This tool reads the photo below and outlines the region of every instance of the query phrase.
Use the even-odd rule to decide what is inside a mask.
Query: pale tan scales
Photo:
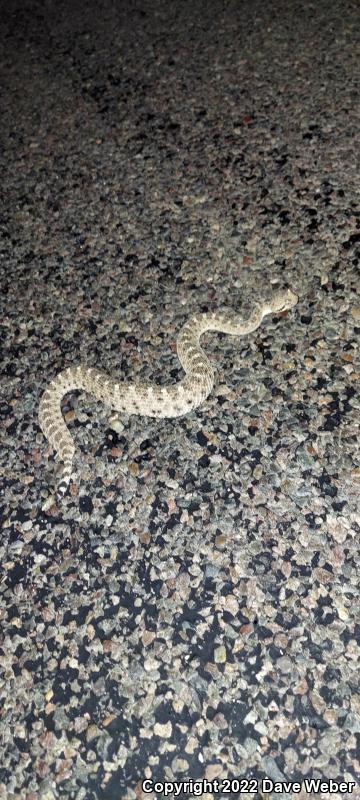
[[[217,312],[201,314],[192,318],[184,325],[177,339],[177,354],[186,376],[178,383],[162,387],[150,383],[131,381],[114,382],[106,373],[96,369],[80,366],[70,367],[59,373],[49,384],[41,398],[39,409],[39,420],[42,431],[56,452],[57,459],[63,462],[62,474],[56,493],[58,500],[66,493],[73,469],[73,459],[75,451],[74,441],[68,430],[61,412],[61,401],[64,395],[75,390],[84,390],[111,407],[113,411],[153,417],[170,418],[184,415],[201,404],[210,393],[214,384],[214,370],[199,342],[201,335],[208,330],[217,331],[240,336],[250,333],[257,329],[266,315],[283,311],[291,308],[296,305],[298,298],[291,290],[285,290],[276,294],[268,301],[256,307],[248,320],[238,321],[231,315]]]

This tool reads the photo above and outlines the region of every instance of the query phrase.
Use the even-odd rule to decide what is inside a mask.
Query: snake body
[[[247,320],[239,320],[230,314],[217,312],[200,314],[191,318],[182,328],[177,339],[177,354],[185,373],[184,378],[175,384],[164,386],[138,381],[115,381],[103,371],[81,365],[70,367],[60,372],[48,385],[41,398],[39,409],[39,424],[46,438],[56,452],[56,458],[63,462],[62,474],[56,490],[56,497],[59,501],[67,491],[73,469],[73,459],[75,451],[74,441],[65,423],[61,410],[61,401],[64,395],[75,390],[84,390],[109,406],[116,412],[162,418],[170,418],[184,415],[200,405],[210,393],[214,384],[214,370],[199,342],[201,335],[206,331],[218,331],[237,336],[247,335],[257,329],[266,315],[291,309],[299,299],[290,289],[274,294],[270,300],[257,306]]]

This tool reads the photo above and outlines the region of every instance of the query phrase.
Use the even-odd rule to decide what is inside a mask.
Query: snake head
[[[273,295],[269,303],[272,313],[281,312],[290,309],[296,305],[298,301],[298,296],[289,289],[286,289]]]

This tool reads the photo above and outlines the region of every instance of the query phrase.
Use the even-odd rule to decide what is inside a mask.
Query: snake
[[[61,501],[68,489],[73,471],[75,448],[74,440],[65,422],[61,408],[62,397],[74,391],[84,391],[110,407],[113,412],[131,414],[157,418],[175,418],[185,415],[200,406],[211,393],[215,380],[215,370],[200,344],[200,337],[207,331],[215,331],[236,336],[244,336],[256,330],[267,315],[280,313],[291,309],[298,303],[298,297],[291,289],[287,288],[273,294],[270,299],[257,305],[247,319],[239,319],[237,315],[228,311],[223,312],[217,311],[200,313],[190,318],[180,330],[176,344],[177,355],[185,374],[183,378],[174,384],[160,385],[149,382],[133,380],[121,380],[117,382],[102,370],[84,365],[71,366],[61,371],[50,381],[42,395],[39,406],[39,422],[42,432],[55,452],[57,461],[63,462],[60,477],[54,493],[47,502],[47,508],[52,502]]]

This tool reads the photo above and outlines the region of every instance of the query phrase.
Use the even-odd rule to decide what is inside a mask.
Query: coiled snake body
[[[75,451],[74,441],[66,426],[61,410],[61,401],[64,395],[73,390],[84,390],[111,407],[114,411],[160,418],[170,418],[184,415],[201,404],[210,393],[214,384],[214,370],[199,342],[201,335],[207,330],[223,332],[237,336],[247,335],[257,329],[266,315],[284,311],[295,306],[299,298],[290,290],[285,290],[274,295],[269,301],[257,306],[247,320],[242,321],[227,313],[214,312],[201,314],[193,317],[184,325],[177,339],[177,354],[186,376],[176,384],[164,386],[143,382],[131,381],[114,382],[106,373],[97,369],[80,365],[70,367],[59,373],[49,384],[42,396],[39,408],[39,422],[44,435],[55,450],[57,459],[63,462],[61,478],[56,491],[56,496],[59,500],[67,491],[73,469],[73,459]]]

